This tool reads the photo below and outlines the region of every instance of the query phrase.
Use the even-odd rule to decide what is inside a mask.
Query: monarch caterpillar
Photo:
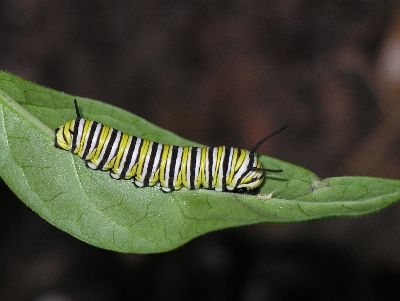
[[[265,172],[279,172],[283,170],[266,169],[262,166],[255,153],[258,147],[268,139],[285,129],[285,126],[260,140],[250,151],[233,147],[220,146],[216,147],[206,147],[178,146],[163,144],[138,137],[132,136],[95,121],[82,118],[76,100],[74,100],[76,114],[76,118],[55,129],[55,147],[71,152],[80,157],[86,162],[86,166],[96,170],[109,171],[112,178],[129,180],[133,178],[133,183],[139,187],[153,186],[159,184],[163,192],[178,190],[183,186],[188,189],[196,189],[201,188],[241,193],[256,193],[263,181]]]

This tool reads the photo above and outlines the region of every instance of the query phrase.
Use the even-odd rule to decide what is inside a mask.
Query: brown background
[[[124,108],[180,135],[205,144],[249,147],[262,136],[288,122],[290,129],[263,146],[259,151],[311,169],[321,176],[362,175],[400,178],[400,7],[396,1],[319,1],[315,0],[271,1],[125,1],[9,0],[0,2],[0,67],[35,82],[72,94],[98,99]],[[266,224],[222,231],[204,236],[176,251],[157,255],[126,255],[100,250],[85,244],[52,227],[29,210],[1,182],[0,251],[0,300],[7,300],[260,300],[379,300],[400,297],[398,282],[400,275],[400,210],[398,205],[362,218],[344,218],[285,225]]]

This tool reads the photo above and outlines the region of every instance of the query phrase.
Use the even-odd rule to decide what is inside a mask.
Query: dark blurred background
[[[124,108],[180,135],[208,145],[233,145],[248,148],[262,136],[289,122],[290,129],[263,146],[260,152],[313,169],[319,176],[363,175],[400,178],[400,4],[397,0],[377,1],[370,0],[214,1],[134,1],[2,0],[0,4],[0,67],[22,77],[67,93],[98,99]],[[131,255],[114,253],[89,246],[52,227],[27,208],[1,182],[0,251],[0,300],[38,300],[42,301],[99,300],[383,300],[400,298],[400,207],[395,205],[381,212],[360,218],[339,218],[296,224],[263,224],[208,234],[171,253],[148,255]]]

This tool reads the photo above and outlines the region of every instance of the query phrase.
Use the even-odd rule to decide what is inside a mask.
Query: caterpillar
[[[55,147],[71,152],[84,160],[87,167],[96,170],[109,171],[112,178],[130,180],[138,187],[146,187],[158,184],[163,192],[170,192],[181,188],[194,189],[202,188],[237,193],[256,193],[263,182],[265,172],[281,172],[281,170],[263,168],[255,153],[258,147],[268,139],[285,129],[285,126],[262,139],[250,150],[224,146],[210,147],[178,146],[159,143],[127,134],[96,121],[82,118],[76,100],[74,100],[76,114],[76,118],[55,129]]]

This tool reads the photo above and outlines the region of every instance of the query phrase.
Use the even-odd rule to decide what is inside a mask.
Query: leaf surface
[[[260,156],[264,167],[284,170],[278,177],[266,179],[258,196],[218,192],[200,189],[192,191],[184,189],[170,193],[163,193],[157,187],[137,188],[129,181],[111,179],[108,173],[88,169],[80,158],[54,147],[54,129],[75,117],[73,99],[77,98],[83,116],[101,122],[128,133],[164,143],[179,145],[197,145],[126,111],[98,101],[73,96],[46,88],[21,79],[8,73],[0,71],[0,176],[24,203],[48,222],[79,239],[92,245],[111,250],[134,253],[151,253],[171,250],[202,234],[220,229],[263,222],[295,222],[334,216],[353,216],[365,214],[384,208],[400,199],[400,180],[363,177],[340,177],[321,180],[313,173],[303,168],[265,156]]]

